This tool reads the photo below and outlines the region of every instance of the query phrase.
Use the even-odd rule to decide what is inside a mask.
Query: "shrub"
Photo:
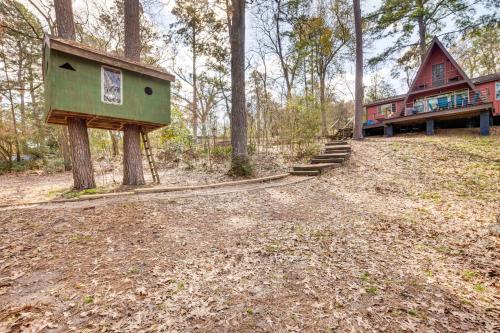
[[[226,160],[231,157],[232,150],[231,146],[218,146],[211,148],[210,153],[210,154],[213,159]],[[202,152],[206,155],[208,154],[208,150],[206,149]]]
[[[43,167],[43,171],[50,174],[52,173],[63,172],[64,170],[64,159],[62,158],[52,158],[45,160]]]
[[[253,174],[253,168],[248,157],[242,156],[238,156],[234,158],[232,158],[231,164],[231,168],[229,171],[229,175],[241,177],[251,177]]]

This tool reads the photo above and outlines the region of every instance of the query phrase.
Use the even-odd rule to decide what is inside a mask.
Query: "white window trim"
[[[500,81],[496,81],[495,84],[495,91],[494,89],[495,96],[495,100],[500,100],[500,98],[500,94],[497,94],[497,89],[499,89],[500,91]],[[499,97],[497,97],[498,95]]]
[[[119,105],[123,105],[123,74],[121,70],[112,67],[106,66],[101,66],[101,102],[106,103],[104,104]],[[104,69],[107,69],[121,73],[120,74],[120,103],[116,103],[107,101],[104,100]]]

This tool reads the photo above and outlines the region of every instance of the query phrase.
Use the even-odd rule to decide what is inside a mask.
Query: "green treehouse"
[[[171,84],[174,80],[174,76],[160,69],[115,56],[99,52],[75,42],[46,35],[44,42],[44,50],[43,69],[45,86],[46,114],[45,118],[47,123],[66,125],[68,117],[77,117],[85,119],[89,128],[121,130],[125,124],[139,124],[145,133],[170,124],[170,110]]]

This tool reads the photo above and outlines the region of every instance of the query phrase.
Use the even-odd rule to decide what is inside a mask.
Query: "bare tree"
[[[231,51],[231,89],[232,93],[231,118],[231,133],[232,159],[231,172],[236,175],[250,175],[252,172],[247,150],[247,120],[245,90],[245,0],[232,0],[230,8],[228,8],[228,16],[230,12],[230,18],[228,19]]]
[[[71,149],[73,168],[74,188],[78,190],[96,188],[91,157],[89,140],[86,121],[84,119],[73,117],[69,117],[67,121],[68,123],[69,138]],[[75,39],[75,30],[72,6],[71,0],[55,0],[54,4],[55,6],[58,35],[63,38],[73,40]]]
[[[124,168],[123,185],[141,185],[145,184],[142,161],[140,141],[140,134],[141,130],[140,126],[132,124],[128,124],[124,126],[124,135],[123,164]],[[124,0],[125,32],[125,57],[138,62],[140,61],[140,52],[141,48],[140,37],[140,7],[139,0]]]
[[[363,138],[362,129],[363,99],[363,50],[362,27],[362,20],[361,15],[360,0],[353,0],[354,12],[355,35],[356,43],[356,66],[355,89],[355,107],[354,130],[353,137],[358,140]]]
[[[291,29],[296,21],[296,12],[303,6],[307,6],[308,2],[294,1],[293,2],[282,0],[270,0],[260,3],[257,11],[257,19],[260,20],[259,31],[265,38],[265,42],[266,48],[276,55],[278,58],[286,90],[286,99],[288,103],[291,100],[293,87],[298,73],[301,62],[301,54],[299,54],[293,44],[293,34]]]
[[[198,139],[198,132],[199,120],[203,117],[201,108],[200,93],[200,78],[203,74],[198,73],[199,63],[204,55],[219,61],[224,55],[224,50],[227,39],[227,35],[222,32],[225,28],[224,21],[219,17],[214,9],[214,4],[206,0],[177,0],[171,13],[177,18],[176,22],[171,25],[171,33],[168,37],[168,41],[180,42],[189,48],[192,57],[191,62],[192,71],[188,76],[180,69],[173,69],[177,76],[185,83],[192,87],[192,100],[187,102],[189,103],[192,115],[192,127],[194,139],[196,143]]]

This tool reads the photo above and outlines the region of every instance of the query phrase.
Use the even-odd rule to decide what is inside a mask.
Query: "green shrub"
[[[48,173],[52,173],[63,172],[64,170],[64,159],[62,158],[50,158],[52,159],[47,159],[44,164],[43,167],[44,172]]]
[[[248,157],[242,156],[237,156],[237,157],[231,159],[231,168],[229,171],[229,175],[233,176],[242,177],[251,177],[253,174],[253,168]]]
[[[232,150],[231,146],[217,146],[212,148],[211,147],[210,153],[211,157],[215,159],[218,159],[225,160],[231,157],[232,151]],[[206,148],[203,152],[205,156],[206,155],[208,154],[208,150]]]
[[[42,165],[42,161],[40,160],[32,160],[28,161],[22,161],[18,162],[14,161],[10,163],[8,161],[4,161],[0,162],[0,174],[3,174],[11,172],[23,172],[29,170],[35,169],[39,169]]]
[[[311,158],[312,157],[320,152],[320,147],[316,144],[309,144],[311,145],[299,146],[297,149],[294,158],[298,160],[307,159]]]

